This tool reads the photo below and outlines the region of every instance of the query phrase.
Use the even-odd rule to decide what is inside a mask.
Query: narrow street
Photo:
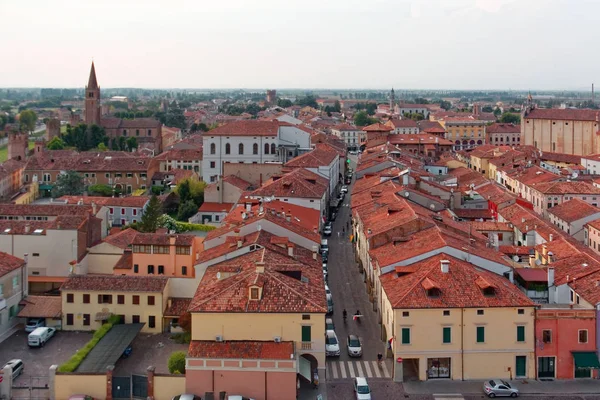
[[[381,368],[377,364],[377,353],[384,353],[384,343],[380,338],[380,326],[375,312],[366,292],[363,276],[358,269],[353,250],[353,245],[350,241],[349,226],[351,219],[350,201],[354,178],[341,206],[340,205],[336,219],[333,223],[333,232],[329,238],[329,246],[330,250],[328,268],[329,275],[328,284],[334,298],[334,313],[332,317],[334,321],[336,333],[340,342],[341,357],[329,357],[327,361],[327,381],[350,379],[356,376],[362,376],[368,379],[391,379],[392,373],[392,364],[388,360]],[[346,339],[349,334],[357,335],[361,339],[363,350],[363,356],[359,358],[350,357],[347,352]],[[350,156],[351,167],[355,169],[357,160],[356,156]],[[362,315],[359,321],[354,321],[353,316],[358,309]],[[343,309],[347,310],[348,316],[345,324],[343,318]]]

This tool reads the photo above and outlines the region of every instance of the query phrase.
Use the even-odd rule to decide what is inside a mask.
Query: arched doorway
[[[311,354],[304,353],[306,354],[302,354],[299,358],[299,369],[298,367],[299,375],[307,382],[312,382],[313,371],[318,368],[318,362],[316,358]]]

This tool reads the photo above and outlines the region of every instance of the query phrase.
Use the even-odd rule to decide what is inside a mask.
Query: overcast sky
[[[173,0],[0,0],[0,87],[82,87],[86,84],[91,60],[95,61],[99,84],[104,87],[193,88],[324,88],[473,89],[588,89],[593,81],[600,84],[600,58],[597,22],[600,15],[600,1],[588,0],[196,0],[189,1]]]

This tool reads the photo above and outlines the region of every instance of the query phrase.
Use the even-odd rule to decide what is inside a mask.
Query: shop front
[[[451,379],[451,358],[427,358],[427,373],[428,379]]]

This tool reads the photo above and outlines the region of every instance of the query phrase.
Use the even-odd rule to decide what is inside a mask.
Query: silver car
[[[497,397],[519,397],[519,390],[513,387],[507,382],[503,380],[499,379],[495,379],[484,382],[483,388],[484,392],[487,396],[491,398]]]
[[[354,335],[349,335],[347,338],[347,349],[349,356],[354,357],[361,357],[362,355],[362,347],[361,342],[358,336]]]

